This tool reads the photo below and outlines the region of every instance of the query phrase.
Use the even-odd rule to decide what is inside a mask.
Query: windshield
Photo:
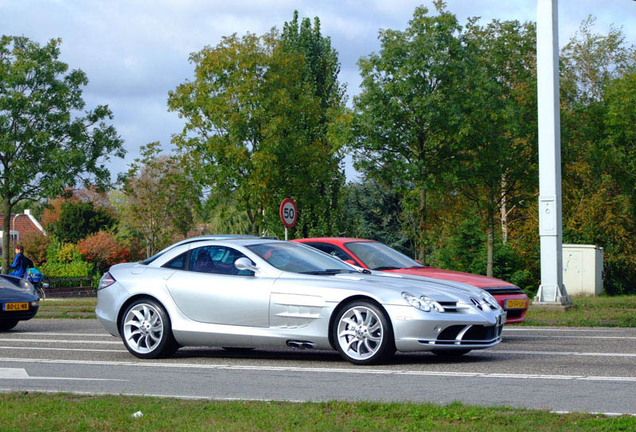
[[[356,272],[352,267],[341,261],[317,250],[300,244],[294,243],[277,242],[275,243],[266,243],[247,246],[248,249],[255,253],[277,269],[289,272],[308,274],[315,274],[330,275],[342,273],[349,273]]]
[[[372,241],[368,242],[351,242],[344,244],[352,253],[370,269],[375,270],[390,270],[415,267],[423,267],[419,263],[397,251],[379,242]]]

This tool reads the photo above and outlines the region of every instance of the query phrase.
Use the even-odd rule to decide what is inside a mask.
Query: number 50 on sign
[[[283,224],[286,228],[290,228],[294,226],[297,220],[297,208],[295,203],[292,199],[286,198],[282,202],[280,208],[280,217]]]

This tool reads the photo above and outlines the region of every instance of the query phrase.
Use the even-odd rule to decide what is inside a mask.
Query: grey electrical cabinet
[[[563,244],[562,250],[563,258],[563,281],[568,295],[584,295],[593,296],[601,294],[603,287],[603,248],[593,245],[585,245]]]

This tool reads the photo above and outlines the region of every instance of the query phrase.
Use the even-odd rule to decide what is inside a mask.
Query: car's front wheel
[[[157,301],[150,299],[139,299],[128,306],[121,322],[120,331],[124,343],[129,352],[140,358],[150,359],[170,356],[178,349],[178,345],[173,337],[170,320],[164,308]]]
[[[339,311],[334,321],[332,337],[336,348],[343,358],[354,364],[362,365],[375,364],[385,361],[395,353],[395,345],[390,324],[384,312],[373,303],[366,301],[355,301],[347,305]]]

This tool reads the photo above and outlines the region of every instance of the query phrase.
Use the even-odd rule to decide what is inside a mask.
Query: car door
[[[234,266],[234,261],[244,255],[233,248],[222,246],[204,246],[192,249],[164,266],[177,269],[167,281],[167,287],[177,306],[188,318],[199,322],[225,325],[263,327],[269,327],[269,304],[273,280],[266,277],[259,277],[248,271],[238,271]]]

